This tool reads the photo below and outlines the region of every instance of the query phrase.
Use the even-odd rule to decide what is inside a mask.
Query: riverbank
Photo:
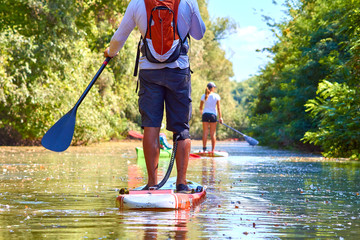
[[[135,147],[139,147],[142,146],[142,141],[135,139],[125,139],[123,140],[116,140],[105,142],[94,143],[86,145],[76,146],[71,146],[65,151],[63,153],[69,152],[76,153],[95,151],[98,153],[108,153],[110,152],[115,153],[124,151],[128,152],[129,151],[135,151]],[[50,151],[41,146],[0,146],[0,153],[8,153],[21,151],[28,152],[39,152]],[[202,140],[192,140],[192,146],[197,148],[202,145]],[[217,144],[224,145],[229,144],[235,141],[227,140],[229,141],[217,141]],[[169,145],[174,143],[169,139]]]

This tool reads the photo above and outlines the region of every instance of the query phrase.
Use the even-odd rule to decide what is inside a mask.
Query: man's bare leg
[[[186,140],[182,140],[178,141],[177,149],[176,154],[177,177],[177,181],[176,184],[186,184],[186,174],[189,160],[189,156],[191,148],[191,140],[189,139],[184,139]]]
[[[151,187],[157,184],[158,183],[157,178],[158,166],[160,150],[159,139],[160,128],[158,127],[144,127],[143,147],[146,164],[148,176],[148,186]]]

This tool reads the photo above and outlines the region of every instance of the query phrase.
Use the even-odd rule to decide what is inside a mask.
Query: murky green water
[[[145,183],[145,166],[136,159],[134,147],[141,143],[132,141],[128,143],[112,143],[89,147],[71,148],[65,153],[52,153],[41,148],[12,148],[0,147],[0,239],[179,239],[283,239],[287,238],[328,239],[357,239],[360,234],[360,162],[331,161],[315,156],[301,156],[293,152],[275,151],[260,147],[249,147],[246,143],[232,142],[223,142],[218,144],[218,149],[229,151],[230,157],[226,158],[191,160],[187,178],[208,186],[208,199],[199,207],[190,211],[121,211],[115,207],[115,200],[119,187],[135,187]],[[162,161],[160,165],[161,173],[166,172],[168,162]],[[200,149],[199,142],[193,145],[193,149]]]

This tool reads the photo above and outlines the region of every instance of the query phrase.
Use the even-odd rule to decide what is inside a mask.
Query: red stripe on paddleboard
[[[176,203],[176,208],[179,209],[189,209],[199,204],[205,199],[206,193],[205,191],[204,191],[200,193],[188,194],[184,194],[178,193],[173,195],[175,195]]]
[[[118,208],[123,208],[123,201],[124,197],[121,195],[117,197],[116,200],[116,204]]]
[[[176,194],[171,194],[174,196],[175,202],[175,209],[178,209],[180,207],[178,206],[179,202]]]

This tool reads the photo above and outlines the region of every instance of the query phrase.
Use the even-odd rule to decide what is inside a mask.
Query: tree
[[[256,107],[253,112],[253,120],[256,124],[254,131],[260,134],[259,139],[262,143],[288,147],[293,146],[312,148],[312,145],[304,145],[301,140],[305,134],[306,143],[315,143],[329,153],[327,156],[341,156],[330,154],[329,147],[331,144],[336,145],[336,141],[329,143],[315,139],[317,135],[312,133],[323,133],[324,123],[334,124],[325,117],[321,110],[331,105],[331,100],[325,100],[325,96],[331,98],[347,91],[347,85],[351,94],[358,84],[355,74],[358,64],[354,53],[358,50],[358,35],[356,29],[359,9],[354,7],[360,1],[344,0],[329,1],[321,0],[300,0],[291,5],[295,1],[288,1],[288,10],[289,20],[276,25],[274,32],[278,32],[279,42],[269,50],[274,54],[273,61],[264,68],[260,76],[260,90]],[[336,119],[341,122],[343,110],[335,111]],[[354,111],[357,107],[355,99],[350,108]],[[338,134],[338,142],[347,142],[344,138],[340,139]],[[323,95],[327,91],[331,92],[335,95]],[[348,148],[353,149],[356,144],[349,144]],[[350,156],[344,152],[343,156]],[[325,84],[324,80],[329,84]]]
[[[3,0],[0,4],[0,115],[0,131],[1,145],[37,144],[42,135],[62,116],[72,108],[104,60],[102,52],[108,44],[116,28],[118,27],[129,1],[91,0],[54,0],[50,1],[32,0],[27,1],[17,0]],[[138,112],[136,88],[136,79],[132,76],[137,45],[140,34],[136,29],[130,36],[119,55],[110,62],[78,110],[74,140],[77,144],[124,137],[129,129],[140,129],[140,116]],[[231,20],[222,19],[215,23],[211,21],[207,11],[207,1],[199,0],[199,6],[208,30],[203,41],[195,41],[191,43],[190,60],[195,73],[192,77],[193,81],[193,99],[197,102],[207,82],[214,81],[220,86],[219,91],[223,98],[224,111],[229,112],[235,103],[230,94],[231,88],[230,78],[233,74],[231,62],[227,60],[215,36],[225,36],[231,28]],[[194,107],[194,130],[198,131],[199,117]]]

